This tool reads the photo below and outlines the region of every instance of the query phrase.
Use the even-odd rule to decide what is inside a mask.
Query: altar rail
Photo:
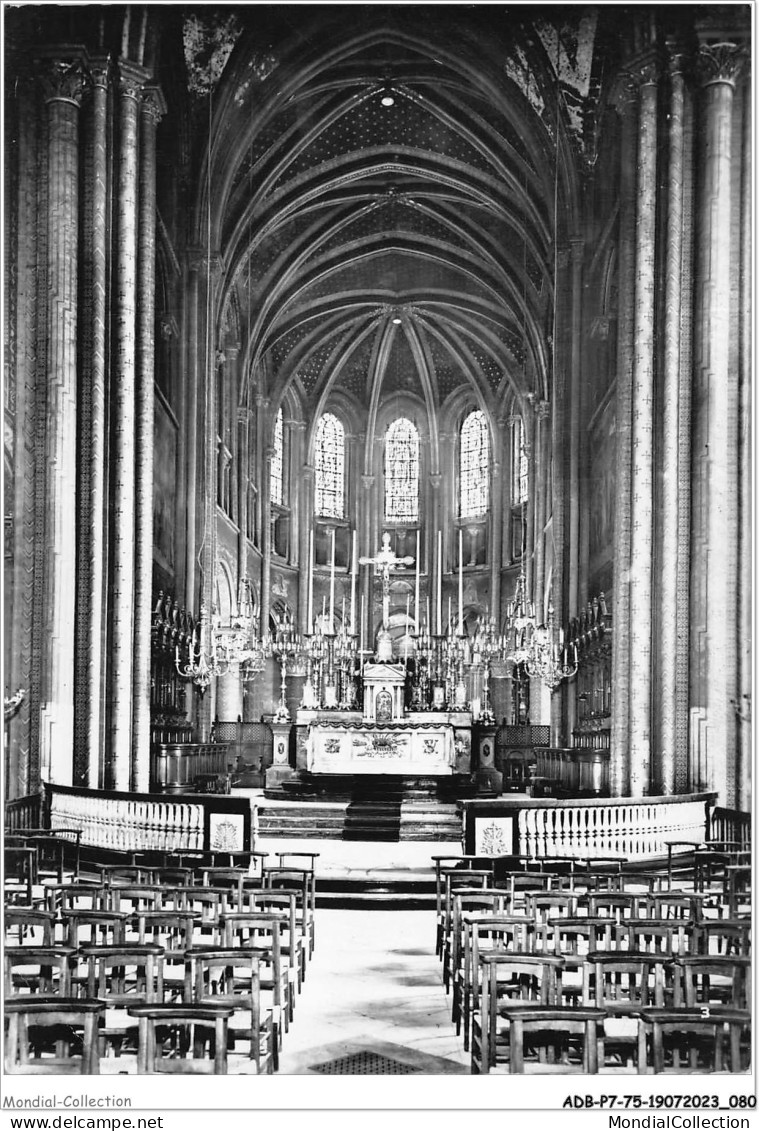
[[[81,845],[116,852],[169,852],[248,851],[251,846],[251,808],[248,800],[211,795],[186,797],[181,800],[173,800],[160,795],[91,790],[53,785],[45,785],[50,828],[72,828],[81,830]]]
[[[5,804],[5,830],[10,833],[21,830],[41,828],[46,827],[46,817],[43,811],[43,795],[38,793],[8,800]]]
[[[716,799],[715,792],[664,797],[563,800],[511,799],[462,801],[464,853],[478,856],[567,857],[577,858],[620,857],[631,859],[666,856],[668,841],[705,841],[709,830],[709,809]]]
[[[226,744],[214,743],[195,744],[189,743],[168,743],[155,746],[152,752],[152,788],[161,793],[172,794],[192,793],[196,786],[196,779],[200,777],[211,777],[224,778],[230,773],[229,748]],[[228,781],[225,788],[218,792],[229,792]]]
[[[610,755],[608,749],[591,748],[541,748],[535,750],[535,766],[533,782],[533,796],[550,795],[576,798],[580,796],[605,797],[609,796],[609,763]]]

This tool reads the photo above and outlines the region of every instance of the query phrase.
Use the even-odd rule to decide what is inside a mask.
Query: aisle
[[[284,1038],[279,1074],[310,1074],[316,1065],[331,1064],[330,1074],[383,1074],[388,1073],[469,1074],[469,1059],[450,1019],[450,998],[443,989],[439,962],[434,953],[434,911],[337,910],[317,909],[316,949],[295,1008],[295,1021]]]

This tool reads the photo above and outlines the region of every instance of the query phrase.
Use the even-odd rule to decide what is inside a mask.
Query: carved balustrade
[[[699,842],[707,839],[709,809],[717,796],[713,792],[675,796],[600,800],[511,799],[462,801],[465,853],[480,856],[512,855],[540,858],[559,856],[586,859],[613,857],[640,859],[667,856],[667,843],[678,840]]]
[[[214,796],[196,796],[179,799],[166,798],[160,795],[88,790],[46,784],[50,828],[80,829],[82,846],[117,852],[201,852],[216,848],[228,851],[246,851],[250,848],[251,810],[248,800]]]

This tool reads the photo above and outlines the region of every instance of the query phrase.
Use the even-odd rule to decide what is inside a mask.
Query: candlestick
[[[452,609],[452,599],[449,593],[448,604],[448,611],[447,630],[450,634],[451,627]]]
[[[306,630],[309,634],[313,631],[313,581],[314,559],[314,533],[312,528],[309,535],[308,569],[307,612],[307,619]]]
[[[437,612],[437,631],[438,635],[442,635],[442,531],[438,530],[438,559]]]
[[[335,529],[333,526],[331,541],[331,563],[330,586],[330,632],[334,634],[334,604],[335,582]]]
[[[463,634],[463,532],[461,528],[459,530],[459,558],[458,613],[458,635]]]
[[[419,612],[420,590],[420,533],[417,529],[416,538],[416,566],[415,589],[415,634],[419,635]]]
[[[356,533],[354,529],[352,533],[351,582],[351,596],[350,617],[351,633],[355,635],[355,606],[357,567],[357,554]]]
[[[360,634],[360,663],[363,670],[364,658],[365,625],[364,610],[364,603],[365,599],[362,593],[361,600]]]

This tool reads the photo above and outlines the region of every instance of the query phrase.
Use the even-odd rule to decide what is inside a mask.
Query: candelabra
[[[257,639],[257,627],[253,613],[251,585],[247,578],[242,578],[240,584],[237,613],[231,617],[229,625],[222,625],[220,616],[215,612],[209,621],[206,606],[201,606],[200,617],[187,643],[188,651],[187,658],[183,663],[179,645],[175,649],[175,667],[180,677],[194,681],[202,694],[214,678],[223,677],[236,667],[242,681],[253,680],[263,669],[267,657],[271,652],[267,641]]]
[[[537,626],[534,606],[527,596],[525,575],[521,571],[516,582],[514,600],[506,607],[509,626],[506,642],[507,659],[511,663],[522,666],[528,675],[537,677],[553,691],[563,680],[572,678],[578,670],[578,658],[576,645],[565,646],[563,630],[559,630],[558,639],[555,630],[553,604],[549,602],[547,624]]]
[[[279,661],[281,669],[281,678],[280,701],[274,716],[274,723],[286,723],[292,721],[286,702],[286,679],[288,662],[296,662],[302,658],[305,650],[303,638],[295,632],[294,624],[290,615],[286,614],[278,621],[276,632],[270,643],[271,654]]]

